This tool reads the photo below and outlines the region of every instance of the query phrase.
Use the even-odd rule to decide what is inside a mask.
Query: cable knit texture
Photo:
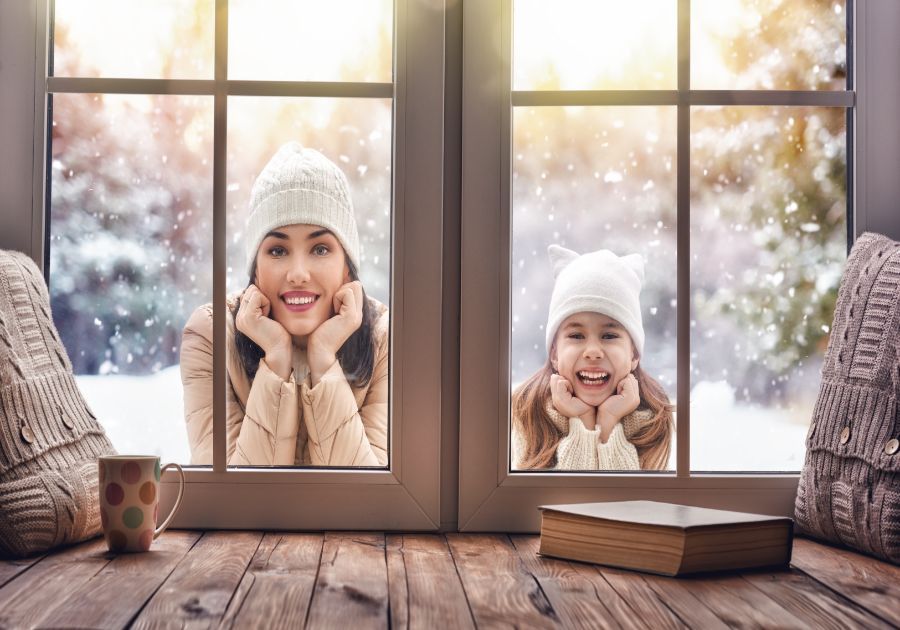
[[[900,390],[900,244],[878,234],[866,233],[857,240],[848,259],[840,287],[818,397],[806,443],[807,452],[794,507],[798,531],[846,546],[900,564],[900,423],[898,419],[898,394]]]
[[[615,426],[606,443],[600,443],[600,428],[589,430],[579,418],[568,418],[558,412],[548,399],[545,410],[554,426],[565,436],[560,440],[556,454],[556,463],[551,470],[640,470],[640,463],[636,448],[629,440],[644,424],[652,419],[653,415],[649,409],[638,409],[626,416]],[[525,452],[525,442],[514,422],[512,434],[512,470],[522,470],[521,462]]]
[[[51,317],[48,292],[41,273],[31,259],[21,253],[0,250],[0,556],[20,557],[44,551],[61,544],[84,540],[100,533],[97,456],[115,452],[77,388],[71,366]]]

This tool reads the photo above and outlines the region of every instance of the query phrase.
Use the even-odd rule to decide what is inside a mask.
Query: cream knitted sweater
[[[568,418],[557,412],[549,400],[545,409],[554,425],[565,435],[560,441],[556,454],[556,464],[551,470],[640,470],[640,464],[636,448],[628,439],[653,417],[652,411],[648,409],[638,409],[626,416],[616,425],[605,443],[600,441],[600,429],[587,430],[580,418]],[[524,439],[514,421],[511,436],[512,440],[512,470],[522,470],[521,462],[525,452],[525,444]]]

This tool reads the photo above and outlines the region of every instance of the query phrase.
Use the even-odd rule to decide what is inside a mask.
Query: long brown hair
[[[553,424],[546,411],[546,406],[551,399],[550,378],[554,372],[549,357],[545,364],[512,394],[512,410],[513,422],[523,438],[525,448],[520,464],[521,469],[539,469],[552,468],[556,463],[556,452],[560,441],[565,435]],[[669,458],[673,429],[672,406],[662,386],[639,366],[633,372],[638,382],[640,399],[639,408],[651,409],[653,417],[628,439],[636,448],[642,470],[663,470],[666,466]]]
[[[362,292],[363,306],[362,321],[360,327],[350,336],[337,353],[337,359],[349,383],[355,387],[364,387],[370,382],[374,370],[375,352],[374,326],[376,319],[376,313],[363,288]],[[255,377],[260,361],[265,355],[261,347],[244,334],[235,328],[235,342],[236,350],[244,369],[251,380]],[[359,280],[358,272],[352,261],[348,257],[347,262],[351,281]],[[257,268],[255,259],[251,266],[249,287],[255,280]],[[232,315],[235,319],[240,308],[240,298],[239,297],[232,308]]]

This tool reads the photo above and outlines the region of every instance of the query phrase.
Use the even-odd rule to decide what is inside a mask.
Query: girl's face
[[[351,280],[343,248],[332,232],[317,225],[295,224],[271,230],[263,240],[257,253],[255,283],[271,304],[270,316],[284,327],[298,345],[305,347],[308,336],[320,325],[334,315],[333,308],[334,295],[342,285]]]
[[[551,364],[558,373],[572,384],[575,396],[591,406],[599,406],[611,395],[615,393],[617,384],[638,366],[639,361],[630,336],[619,322],[607,316],[591,312],[582,312],[569,316],[561,325],[557,332],[551,353]]]

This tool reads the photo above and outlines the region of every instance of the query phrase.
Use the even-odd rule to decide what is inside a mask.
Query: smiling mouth
[[[602,371],[595,371],[583,370],[576,373],[576,375],[580,382],[588,386],[604,386],[609,380],[610,376],[608,372]]]
[[[316,297],[314,296],[307,297],[290,297],[284,298],[285,302],[290,305],[298,305],[309,304],[315,301]]]
[[[282,297],[282,300],[285,304],[288,310],[292,312],[303,312],[312,308],[315,303],[319,298],[319,296],[314,296],[288,296]]]

